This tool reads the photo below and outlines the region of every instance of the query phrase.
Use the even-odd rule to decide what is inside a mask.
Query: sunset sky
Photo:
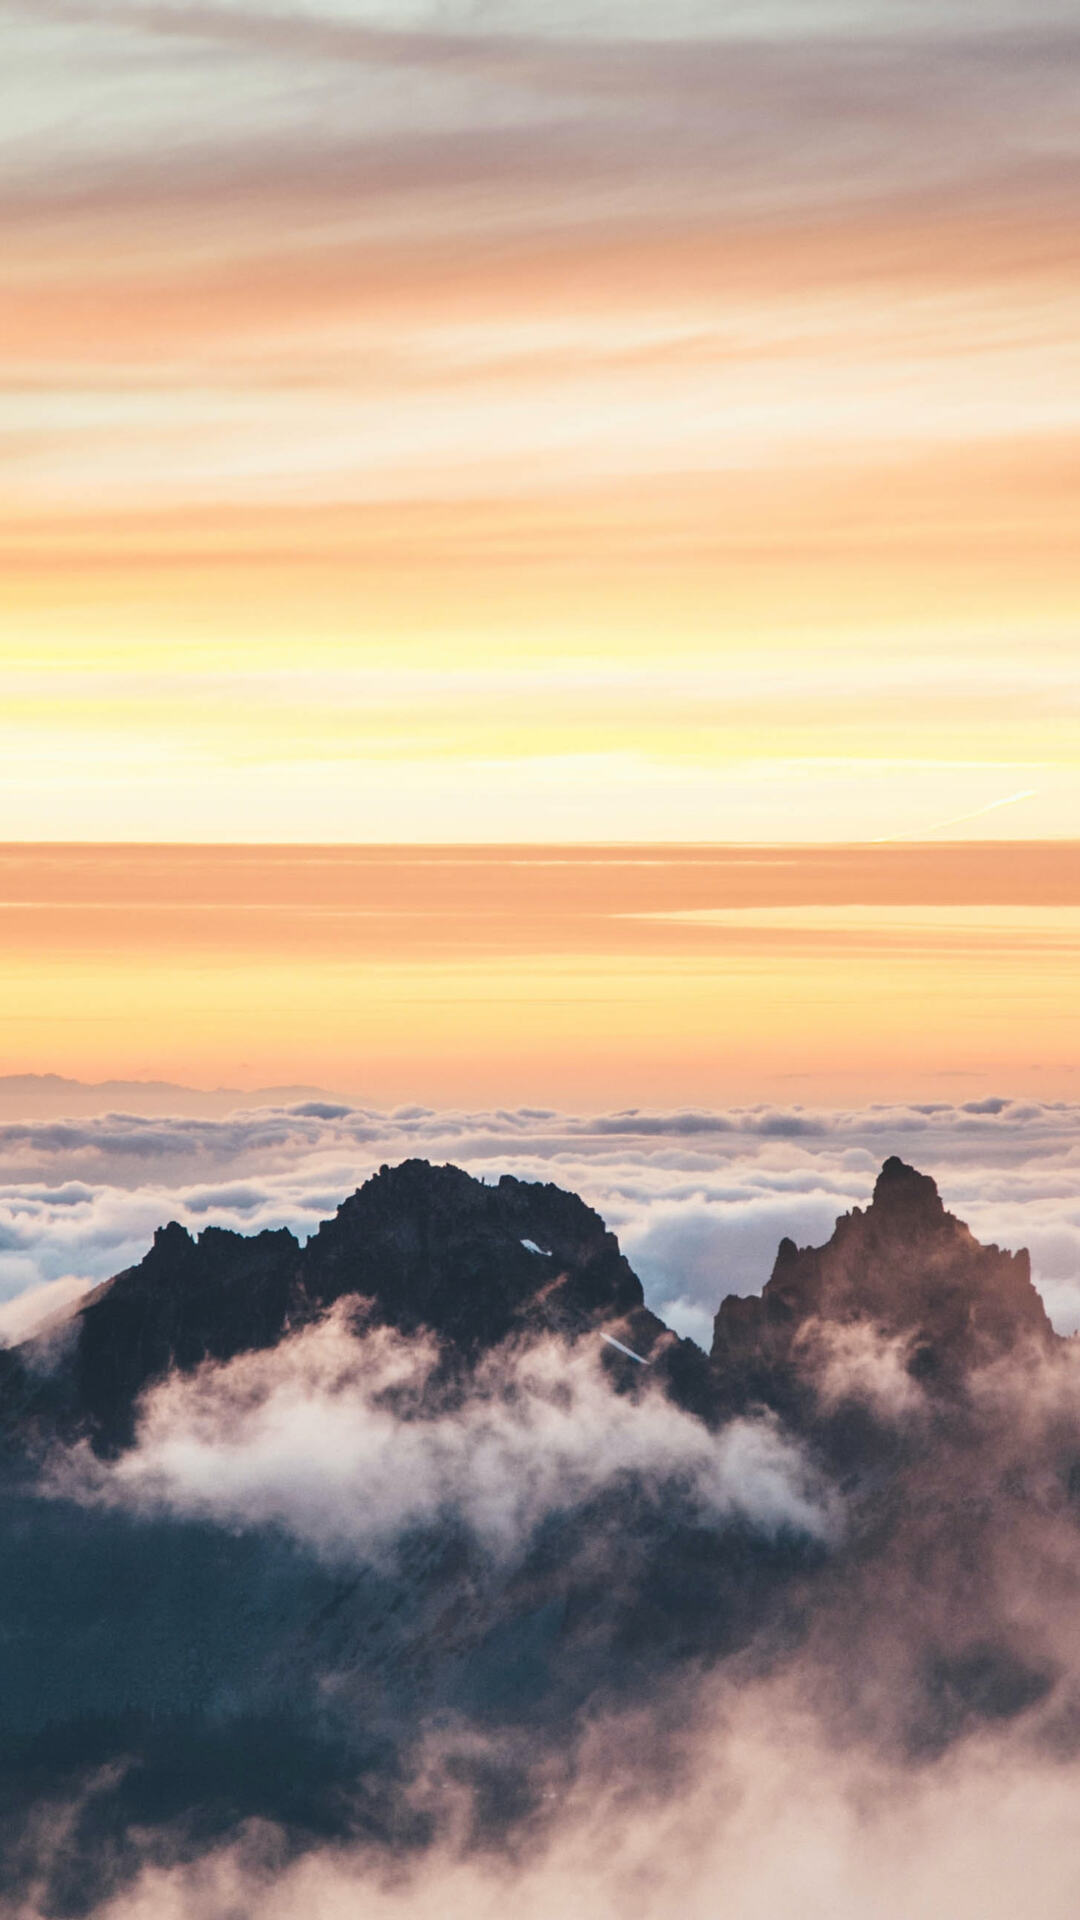
[[[1080,835],[1077,656],[1080,375],[1078,28],[1072,4],[898,0],[709,0],[327,0],[259,7],[242,0],[7,0],[0,246],[4,263],[0,837],[14,841],[828,841]]]
[[[1080,1090],[1080,857],[1070,842],[924,847],[741,849],[12,847],[0,849],[1,1075],[53,1072],[93,1081],[164,1079],[204,1088],[325,1090],[386,1108],[421,1100],[447,1106],[560,1105],[581,1111],[621,1105],[968,1100],[1011,1094],[1074,1100]],[[26,1086],[0,1086],[0,1113],[27,1113]],[[131,1086],[104,1093],[99,1104],[131,1108]],[[68,1092],[57,1088],[47,1110],[69,1112]]]
[[[6,86],[3,186],[0,803],[0,1073],[172,1079],[199,1087],[313,1084],[379,1102],[840,1100],[1076,1092],[1080,945],[1080,275],[1080,30],[1073,5],[1009,0],[668,0],[1,0]]]

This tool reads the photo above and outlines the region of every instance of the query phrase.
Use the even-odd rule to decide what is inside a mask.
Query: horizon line
[[[980,835],[953,839],[924,839],[912,836],[860,839],[787,840],[597,838],[501,840],[445,839],[372,840],[326,840],[133,838],[111,839],[0,838],[0,850],[121,850],[276,851],[367,852],[468,851],[501,854],[551,850],[585,853],[618,849],[669,851],[795,852],[808,853],[847,851],[878,854],[897,849],[906,851],[993,850],[1032,848],[1080,848],[1080,834],[992,838]]]

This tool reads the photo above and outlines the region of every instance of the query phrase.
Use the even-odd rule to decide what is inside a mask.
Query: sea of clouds
[[[713,1314],[724,1294],[755,1292],[767,1281],[781,1236],[809,1245],[827,1239],[838,1214],[868,1201],[881,1160],[894,1152],[938,1179],[946,1203],[983,1240],[1030,1248],[1035,1279],[1059,1332],[1080,1328],[1080,1103],[995,1099],[844,1109],[745,1108],[581,1115],[531,1108],[469,1113],[408,1106],[386,1114],[325,1099],[235,1112],[224,1117],[150,1117],[128,1114],[0,1124],[0,1332],[10,1340],[84,1290],[140,1259],[162,1221],[179,1218],[193,1234],[213,1224],[255,1234],[264,1227],[288,1227],[303,1239],[380,1165],[414,1156],[462,1166],[492,1182],[505,1172],[574,1189],[599,1210],[642,1279],[650,1306],[679,1331],[709,1347]]]
[[[454,1163],[489,1181],[509,1173],[574,1189],[602,1213],[644,1283],[649,1304],[677,1330],[709,1346],[713,1313],[724,1294],[760,1291],[784,1234],[801,1244],[822,1243],[840,1212],[868,1201],[881,1160],[895,1152],[937,1178],[947,1205],[983,1240],[1031,1250],[1034,1276],[1060,1332],[1080,1328],[1080,1104],[1001,1098],[958,1103],[936,1102],[829,1111],[802,1107],[569,1114],[537,1108],[472,1112],[409,1107],[386,1113],[327,1100],[238,1111],[223,1117],[150,1117],[115,1112],[90,1118],[33,1120],[0,1124],[0,1332],[8,1341],[82,1291],[143,1257],[155,1227],[174,1217],[196,1232],[213,1223],[248,1233],[287,1225],[302,1239],[377,1167],[413,1156]]]

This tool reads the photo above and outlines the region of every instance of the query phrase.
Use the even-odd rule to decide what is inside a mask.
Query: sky
[[[0,846],[0,1078],[0,1107],[15,1114],[87,1112],[86,1090],[24,1078],[53,1074],[98,1085],[98,1108],[146,1106],[136,1082],[163,1081],[203,1090],[315,1089],[380,1107],[543,1105],[585,1111],[621,1106],[809,1101],[830,1104],[1008,1096],[1073,1100],[1080,1075],[1080,848],[1068,841],[847,847],[346,847]]]
[[[640,4],[638,0],[281,0],[6,0],[0,323],[0,838],[13,841],[516,842],[835,842],[948,837],[1059,840],[1080,834],[1076,650],[1080,297],[1075,273],[1080,32],[1072,5],[994,0]]]

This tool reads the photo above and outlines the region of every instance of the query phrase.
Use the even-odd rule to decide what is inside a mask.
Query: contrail
[[[1037,796],[1038,789],[1028,789],[997,799],[975,809],[930,825],[912,833],[879,837],[869,844],[883,844],[902,839],[918,839],[927,834],[975,819],[996,810]]]

